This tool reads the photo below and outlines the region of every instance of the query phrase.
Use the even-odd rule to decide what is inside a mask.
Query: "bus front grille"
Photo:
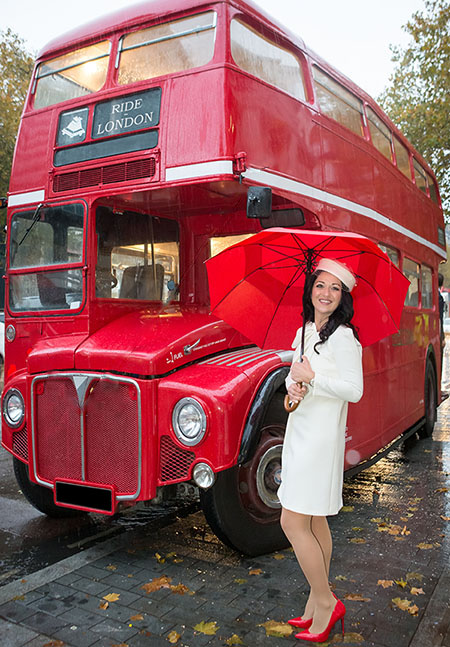
[[[140,393],[138,385],[134,381],[104,375],[84,374],[58,374],[36,377],[33,382],[33,445],[35,474],[39,482],[52,484],[58,479],[79,481],[114,487],[116,494],[123,499],[135,499],[140,490],[141,456]]]
[[[156,172],[156,157],[149,157],[144,159],[133,160],[126,162],[95,167],[64,173],[55,174],[53,180],[53,192],[56,193],[89,187],[135,180],[136,179],[152,178]]]

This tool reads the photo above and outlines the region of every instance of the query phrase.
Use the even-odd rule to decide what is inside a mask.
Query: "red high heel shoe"
[[[297,628],[306,629],[308,629],[311,625],[313,621],[313,618],[303,620],[301,616],[288,620],[288,624]]]
[[[286,622],[292,626],[303,629],[307,629],[312,625],[313,619],[314,618],[306,619],[304,620],[301,616],[289,620]],[[336,600],[338,599],[336,595],[332,592],[331,592],[333,596]]]
[[[346,610],[344,604],[339,600],[338,600],[332,613],[328,624],[325,630],[320,633],[311,633],[308,631],[301,632],[295,635],[295,638],[318,643],[326,641],[335,623],[340,619],[341,621],[342,634],[344,635],[344,617]]]

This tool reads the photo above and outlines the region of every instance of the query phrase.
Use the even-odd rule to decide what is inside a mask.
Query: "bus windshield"
[[[103,41],[99,43],[79,49],[59,57],[46,61],[38,66],[36,72],[35,83],[32,91],[34,95],[34,108],[38,109],[95,92],[101,89],[106,80],[110,48],[110,41]]]
[[[179,267],[179,229],[176,221],[134,212],[115,212],[105,207],[98,207],[96,221],[97,247],[96,284],[95,294],[97,298],[162,301],[164,303],[178,299]]]
[[[30,311],[39,310],[77,308],[82,304],[82,277],[84,217],[84,208],[82,204],[70,204],[16,213],[12,216],[10,242],[10,270],[21,270],[10,275],[10,307],[15,311]],[[43,267],[71,265],[70,269],[63,269],[44,271]]]

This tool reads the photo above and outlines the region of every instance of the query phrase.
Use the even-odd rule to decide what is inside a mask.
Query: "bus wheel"
[[[284,432],[284,427],[279,425],[270,425],[262,429],[260,442],[251,460],[240,466],[235,466],[218,474],[215,484],[209,489],[200,493],[200,498],[205,516],[214,533],[227,545],[243,553],[253,556],[275,551],[289,545],[279,523],[281,509],[276,492],[280,483],[281,455]]]
[[[54,503],[52,490],[34,483],[30,481],[28,473],[28,466],[14,456],[13,460],[15,477],[20,487],[22,492],[26,498],[36,509],[50,517],[57,518],[69,518],[87,514],[87,513],[58,506]]]
[[[425,374],[424,401],[425,399],[425,421],[423,426],[418,433],[420,438],[426,438],[432,435],[437,416],[437,398],[436,373],[433,365],[431,362],[427,362]]]

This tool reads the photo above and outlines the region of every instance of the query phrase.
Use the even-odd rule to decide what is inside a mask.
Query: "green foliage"
[[[379,102],[393,121],[428,162],[436,174],[447,217],[450,221],[450,132],[448,121],[450,110],[450,5],[449,0],[425,0],[425,10],[414,13],[410,21],[402,28],[412,37],[409,44],[406,48],[391,47],[393,61],[396,65],[388,87],[379,98]]]
[[[0,32],[0,196],[5,196],[8,189],[10,173],[16,137],[22,110],[33,67],[33,59],[25,48],[23,40],[9,29]]]

